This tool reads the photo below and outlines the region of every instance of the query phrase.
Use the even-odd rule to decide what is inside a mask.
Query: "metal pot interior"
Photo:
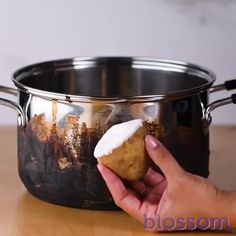
[[[17,87],[30,89],[57,94],[65,94],[73,96],[83,96],[101,98],[112,98],[116,97],[123,98],[154,96],[172,96],[183,95],[195,92],[198,92],[211,86],[215,79],[214,73],[206,69],[193,64],[189,64],[182,62],[153,59],[151,58],[133,58],[105,57],[103,58],[78,58],[63,60],[51,61],[32,65],[21,69],[15,72],[13,80]]]

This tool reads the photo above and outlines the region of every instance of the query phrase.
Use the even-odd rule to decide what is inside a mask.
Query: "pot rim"
[[[134,101],[137,102],[148,101],[171,100],[184,97],[191,96],[207,89],[210,88],[216,79],[216,74],[208,68],[192,63],[177,60],[148,57],[75,57],[65,59],[53,60],[36,63],[23,67],[15,71],[13,74],[12,80],[16,86],[16,87],[25,92],[47,99],[51,99],[72,102],[89,102],[93,101],[104,102],[130,102]],[[159,69],[167,71],[186,72],[205,79],[206,83],[188,89],[160,94],[152,95],[125,96],[119,97],[115,96],[111,97],[93,96],[65,94],[38,89],[28,86],[27,86],[20,82],[21,79],[27,77],[27,76],[36,74],[50,66],[51,67],[59,69],[66,68],[83,69],[103,63],[110,60],[116,60],[120,63],[130,64],[134,68]]]

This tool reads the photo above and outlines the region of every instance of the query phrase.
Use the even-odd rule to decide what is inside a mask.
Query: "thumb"
[[[157,139],[150,135],[145,136],[146,149],[150,157],[154,162],[160,168],[167,179],[168,180],[173,180],[173,178],[184,173],[185,172],[172,155],[164,146],[164,145],[160,143]]]

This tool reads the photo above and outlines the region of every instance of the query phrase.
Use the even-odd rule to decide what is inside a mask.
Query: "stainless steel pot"
[[[183,62],[146,58],[78,58],[40,63],[25,67],[15,72],[12,80],[18,89],[0,87],[1,92],[19,96],[17,103],[4,98],[0,99],[1,104],[14,108],[18,113],[18,164],[20,177],[27,189],[34,195],[49,202],[75,207],[95,209],[116,209],[113,201],[101,177],[96,168],[96,160],[93,156],[94,147],[105,131],[114,124],[137,118],[144,118],[148,132],[159,138],[171,151],[182,166],[190,172],[207,177],[209,162],[209,135],[208,128],[211,121],[211,111],[217,107],[231,103],[236,103],[236,95],[208,104],[208,93],[225,89],[229,90],[236,88],[236,80],[227,81],[224,85],[212,86],[215,79],[215,74],[209,70],[200,66]]]

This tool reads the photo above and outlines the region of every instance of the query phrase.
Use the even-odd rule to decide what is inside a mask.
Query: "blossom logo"
[[[145,230],[156,231],[162,231],[183,230],[197,230],[195,229],[204,230],[230,230],[230,224],[229,219],[224,217],[220,218],[206,218],[202,217],[198,218],[193,217],[185,218],[181,217],[177,218],[165,217],[167,218],[161,218],[161,216],[157,214],[153,217],[148,217],[145,213],[144,216],[144,228]]]

